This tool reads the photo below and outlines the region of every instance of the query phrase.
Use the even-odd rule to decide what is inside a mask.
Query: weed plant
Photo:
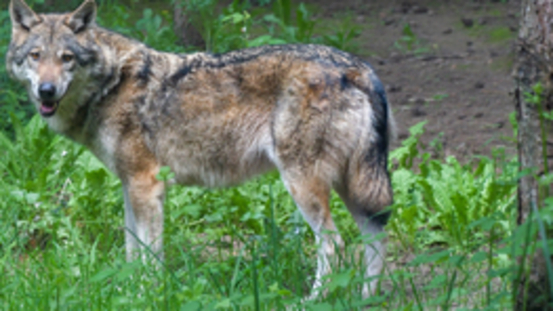
[[[424,54],[430,52],[430,49],[422,44],[420,39],[415,33],[412,29],[410,24],[406,23],[402,30],[402,35],[399,39],[394,42],[394,47],[403,53],[411,53],[415,55],[419,55]]]

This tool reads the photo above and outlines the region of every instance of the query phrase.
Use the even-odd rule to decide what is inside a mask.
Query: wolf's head
[[[90,38],[90,33],[95,27],[96,6],[94,0],[86,0],[76,11],[66,14],[36,14],[23,0],[11,0],[9,9],[12,23],[12,37],[7,57],[7,69],[11,76],[27,85],[29,96],[43,117],[51,117],[61,110],[75,110],[65,106],[82,104],[87,81],[89,81],[95,70],[91,68],[98,59],[99,55],[99,49]]]

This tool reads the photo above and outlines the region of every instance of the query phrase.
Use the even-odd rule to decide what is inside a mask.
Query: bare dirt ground
[[[354,40],[361,45],[354,52],[369,60],[386,86],[398,128],[398,143],[407,137],[409,127],[422,121],[428,120],[423,140],[427,145],[430,141],[441,142],[443,149],[442,155],[454,155],[467,160],[473,155],[489,154],[494,147],[505,147],[508,153],[515,154],[515,144],[509,139],[513,134],[508,115],[515,110],[511,93],[514,86],[512,67],[514,60],[514,42],[517,34],[520,5],[520,0],[425,0],[413,1],[391,0],[324,0],[307,2],[320,9],[313,11],[320,24],[327,20],[339,23],[340,19],[350,19],[352,23],[360,26],[361,34]],[[415,36],[406,36],[406,24]]]

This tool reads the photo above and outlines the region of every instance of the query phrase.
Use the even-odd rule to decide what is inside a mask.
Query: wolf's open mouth
[[[59,102],[48,102],[44,101],[46,102],[41,102],[40,111],[41,115],[45,117],[49,117],[55,114]]]

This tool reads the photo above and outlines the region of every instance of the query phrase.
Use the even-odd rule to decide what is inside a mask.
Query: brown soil
[[[398,144],[409,135],[408,127],[428,119],[423,142],[441,142],[443,147],[442,155],[455,155],[467,160],[472,155],[489,154],[494,147],[506,147],[508,153],[514,154],[515,146],[511,138],[513,134],[508,115],[515,109],[511,93],[514,85],[511,73],[514,59],[513,47],[517,32],[520,7],[520,1],[482,0],[478,1],[440,0],[403,1],[399,0],[322,0],[308,1],[320,25],[328,22],[329,27],[339,27],[349,20],[351,25],[360,25],[361,34],[354,42],[359,42],[359,48],[352,51],[369,60],[385,85],[398,127]],[[411,49],[403,38],[405,25],[409,25],[415,35]]]

